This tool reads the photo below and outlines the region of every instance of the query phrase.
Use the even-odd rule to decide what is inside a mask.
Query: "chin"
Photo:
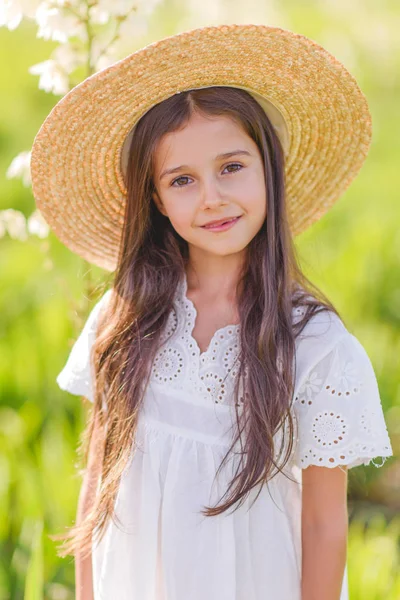
[[[223,248],[209,248],[211,247],[205,248],[205,251],[216,256],[228,256],[240,253],[246,248],[246,245],[242,245],[238,246],[237,244],[232,244],[231,246],[227,246]]]

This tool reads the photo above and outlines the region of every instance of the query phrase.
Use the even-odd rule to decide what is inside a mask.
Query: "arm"
[[[302,600],[339,600],[346,563],[347,551],[348,517],[347,508],[347,467],[339,467],[331,468],[312,465],[303,470],[302,509]]]
[[[99,421],[97,416],[89,449],[88,464],[83,480],[78,502],[77,515],[76,523],[80,523],[92,507],[94,501],[98,479],[101,471],[101,464],[98,458],[101,454],[97,451],[101,440]],[[93,587],[92,558],[91,554],[84,558],[77,554],[75,556],[75,588],[76,600],[93,600]]]

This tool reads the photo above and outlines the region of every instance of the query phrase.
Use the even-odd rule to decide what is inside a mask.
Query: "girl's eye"
[[[186,183],[181,184],[180,181],[185,180],[191,179],[190,178],[186,176],[181,176],[172,181],[171,186],[178,187],[185,187]],[[238,163],[232,163],[228,165],[227,165],[224,170],[231,168],[229,167],[234,167],[234,170],[232,170],[228,171],[228,175],[230,173],[234,173],[241,169],[242,165]]]
[[[174,184],[182,180],[188,180],[189,178],[185,176],[182,176],[172,181],[171,186],[178,187],[183,187],[185,186],[180,184],[176,185]]]
[[[226,169],[228,169],[230,167],[239,167],[239,169],[236,169],[236,168],[232,171],[228,171],[231,173],[233,173],[241,169],[242,167],[242,165],[238,163],[230,163],[232,164],[227,165]]]

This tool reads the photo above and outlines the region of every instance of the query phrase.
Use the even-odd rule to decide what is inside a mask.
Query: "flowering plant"
[[[6,26],[10,30],[16,29],[25,18],[35,21],[37,25],[37,38],[59,42],[49,59],[30,67],[29,73],[39,76],[39,88],[58,96],[63,96],[84,78],[112,64],[124,54],[125,47],[130,46],[133,37],[146,33],[149,17],[161,0],[3,0],[0,4],[0,26]],[[15,239],[26,240],[30,233],[42,238],[49,236],[49,227],[37,208],[27,220],[22,212],[10,208],[0,212],[0,238],[6,234]],[[27,188],[31,184],[30,169],[31,150],[21,152],[12,161],[7,171],[7,178],[20,177]]]

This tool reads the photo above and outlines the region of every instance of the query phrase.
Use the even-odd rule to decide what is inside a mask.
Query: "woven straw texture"
[[[288,146],[285,152],[288,217],[293,236],[298,235],[321,217],[343,193],[359,171],[368,153],[372,135],[371,118],[366,99],[354,78],[338,60],[312,40],[287,30],[259,25],[220,25],[191,30],[153,43],[83,81],[59,101],[46,119],[34,140],[31,159],[32,187],[37,206],[56,235],[67,247],[88,261],[110,271],[115,271],[123,219],[126,191],[120,160],[124,140],[135,123],[154,105],[179,91],[216,85],[244,88],[268,99],[283,114],[288,134]]]

